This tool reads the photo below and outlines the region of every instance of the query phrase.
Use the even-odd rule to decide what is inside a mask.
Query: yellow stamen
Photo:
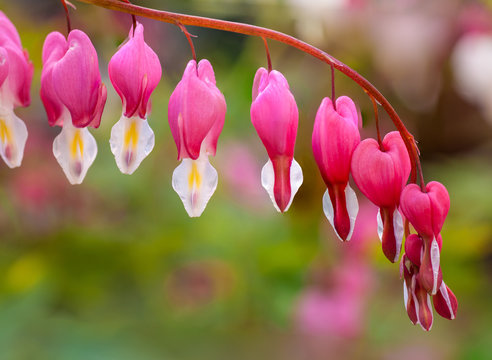
[[[191,190],[193,187],[194,184],[197,188],[199,188],[201,184],[201,176],[199,172],[198,168],[195,161],[192,162],[192,166],[191,173],[190,171],[188,182],[189,180],[189,189]]]
[[[139,132],[138,130],[136,121],[132,121],[130,125],[125,134],[124,142],[124,146],[127,150],[131,142],[131,146],[134,151],[136,147],[138,140]]]
[[[7,144],[11,143],[11,132],[9,127],[6,123],[4,119],[0,119],[0,136],[3,144]]]
[[[71,145],[71,152],[72,158],[75,158],[79,150],[80,154],[80,157],[83,157],[84,145],[80,129],[76,129],[75,132]]]

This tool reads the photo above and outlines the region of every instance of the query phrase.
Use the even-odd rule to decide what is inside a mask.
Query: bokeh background
[[[385,260],[376,233],[375,208],[362,200],[355,236],[349,245],[338,242],[322,212],[321,198],[325,189],[314,162],[310,145],[314,117],[322,97],[330,95],[330,67],[283,44],[269,43],[274,67],[286,75],[301,111],[296,156],[304,171],[305,180],[289,212],[280,216],[274,209],[260,183],[259,172],[268,158],[249,120],[252,79],[257,68],[266,64],[262,40],[218,31],[190,27],[199,58],[208,58],[215,68],[217,83],[227,99],[228,111],[216,158],[211,161],[219,173],[219,186],[201,218],[190,220],[171,186],[172,170],[178,165],[175,148],[167,122],[167,102],[191,55],[185,38],[176,26],[145,20],[146,39],[159,55],[165,74],[153,96],[153,111],[149,121],[156,134],[156,147],[133,176],[122,175],[116,167],[108,142],[111,128],[121,115],[121,104],[107,77],[107,62],[128,33],[131,17],[74,1],[78,9],[71,12],[73,26],[89,34],[98,52],[101,72],[109,93],[101,127],[93,132],[99,147],[98,155],[82,186],[69,185],[51,152],[52,142],[60,129],[49,128],[39,95],[42,44],[49,31],[66,31],[65,20],[59,0],[0,0],[0,7],[15,24],[35,66],[31,107],[16,111],[27,123],[29,135],[23,167],[12,170],[0,165],[0,359],[70,360],[105,359],[358,359],[491,359],[492,325],[492,2],[448,0],[153,0],[133,1],[140,5],[267,26],[296,36],[331,53],[369,79],[389,99],[420,144],[426,181],[437,180],[448,186],[452,206],[443,230],[442,268],[445,280],[460,300],[457,320],[451,321],[436,316],[430,334],[411,324],[404,309],[399,267]],[[372,105],[363,91],[342,74],[336,74],[336,92],[355,98],[364,118],[363,137],[375,135]],[[394,130],[387,116],[382,115],[383,130]]]

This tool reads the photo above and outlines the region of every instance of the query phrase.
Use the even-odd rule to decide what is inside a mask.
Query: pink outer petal
[[[416,234],[411,234],[406,238],[405,245],[405,252],[408,259],[416,266],[420,266],[420,263],[422,254],[423,244],[423,240]]]
[[[403,213],[417,231],[420,234],[431,239],[439,234],[441,230],[450,205],[449,196],[444,186],[437,182],[430,182],[426,187],[427,192],[424,194],[416,184],[410,184],[406,186],[402,192],[400,200],[400,206]]]
[[[105,101],[105,88],[101,86],[101,80],[99,72],[97,54],[90,40],[86,34],[79,30],[73,30],[68,37],[68,49],[65,55],[53,65],[53,85],[55,91],[61,102],[69,109],[74,127],[85,127],[89,125],[96,127],[99,125],[100,118],[98,119],[101,106]]]
[[[161,79],[162,71],[161,65],[157,54],[144,42],[144,26],[138,22],[133,35],[133,27],[130,31],[129,39],[115,54],[109,62],[108,69],[110,79],[116,91],[122,100],[125,108],[124,113],[125,117],[132,117],[136,112],[142,119],[146,118],[150,96],[153,91]]]
[[[268,77],[268,71],[264,68],[263,67],[258,69],[255,75],[255,76],[252,89],[252,98],[253,102],[257,97],[259,92],[260,87],[260,83],[264,83]]]
[[[447,319],[451,320],[455,319],[457,312],[458,306],[458,302],[456,297],[454,294],[444,282],[442,282],[439,290],[433,298],[434,307],[437,313],[443,317]]]
[[[41,76],[41,86],[40,95],[45,108],[50,126],[63,126],[63,112],[68,111],[58,97],[53,86],[53,79],[52,74],[54,64],[63,57],[68,48],[66,40],[62,34],[58,32],[52,32],[47,37],[44,43],[42,56],[43,60],[43,68]]]
[[[414,289],[415,299],[417,301],[418,307],[417,317],[421,326],[425,331],[429,331],[431,329],[433,322],[433,312],[430,299],[430,296],[425,289],[421,286],[420,281],[418,275],[416,277],[415,291]]]
[[[449,210],[450,206],[450,200],[449,195],[445,187],[440,182],[432,181],[426,186],[432,206],[433,230],[436,235],[440,233]]]
[[[7,51],[1,47],[0,48],[0,87],[2,86],[4,82],[8,75],[9,70],[8,55]]]
[[[29,60],[26,52],[15,47],[12,43],[8,43],[3,47],[7,54],[9,68],[8,81],[9,87],[8,91],[14,106],[28,106],[30,103],[30,89],[33,73],[33,65]]]
[[[387,134],[382,142],[382,150],[376,140],[372,139],[363,140],[357,147],[353,154],[351,166],[352,175],[356,184],[368,199],[379,207],[393,207],[398,205],[402,189],[406,183],[410,172],[410,161],[404,144],[399,133],[395,131]]]
[[[224,122],[226,106],[224,97],[216,87],[212,68],[208,60],[201,60],[198,68],[195,61],[191,60],[187,65],[181,80],[172,94],[169,102],[168,113],[170,128],[178,149],[178,159],[189,158],[196,160],[199,156],[204,141],[208,135],[209,137],[205,143],[206,150],[211,154],[215,154],[216,143]]]
[[[352,155],[360,140],[360,135],[357,127],[358,121],[357,110],[353,101],[349,98],[344,96],[337,99],[336,103],[337,107],[337,112],[333,107],[332,101],[328,98],[324,98],[318,110],[315,121],[312,138],[313,153],[323,178],[326,184],[335,183],[344,184],[348,182]]]
[[[0,10],[0,36],[4,36],[12,42],[18,49],[22,51],[22,47],[19,35],[14,25],[13,24],[4,13]]]
[[[271,160],[279,156],[293,157],[298,125],[298,109],[294,98],[290,90],[286,79],[281,73],[275,70],[271,71],[267,76],[261,68],[257,71],[254,87],[258,85],[257,96],[253,101],[251,107],[251,120]],[[257,91],[253,88],[253,95]],[[258,77],[260,77],[259,84],[257,83]]]
[[[215,156],[218,139],[223,129],[227,107],[224,96],[216,86],[215,75],[212,66],[208,60],[204,59],[198,63],[198,76],[209,88],[211,94],[215,97],[214,102],[217,108],[217,114],[213,125],[210,131],[204,141],[205,150],[207,154]]]
[[[428,195],[420,190],[419,186],[415,184],[408,184],[403,190],[400,199],[400,208],[404,215],[414,227],[420,235],[429,237],[433,236],[431,203]]]

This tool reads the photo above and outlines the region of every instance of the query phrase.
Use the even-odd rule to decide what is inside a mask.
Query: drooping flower
[[[404,303],[409,317],[413,324],[419,324],[424,330],[428,331],[432,328],[433,316],[431,298],[436,312],[443,317],[451,320],[456,317],[458,303],[455,295],[442,280],[442,275],[440,267],[439,269],[440,285],[438,291],[434,294],[430,294],[428,290],[422,284],[421,268],[424,255],[424,241],[420,235],[412,234],[407,237],[405,244],[405,253],[402,258],[400,272],[404,282]],[[440,234],[436,240],[440,252],[442,245],[442,240]]]
[[[440,287],[442,279],[442,275],[440,275],[440,251],[439,240],[441,230],[449,209],[450,203],[448,192],[444,186],[438,182],[433,181],[427,184],[425,193],[415,184],[410,184],[406,186],[402,192],[400,202],[400,210],[413,226],[423,240],[423,255],[421,261],[419,273],[421,283],[424,289],[434,296]]]
[[[349,241],[352,235],[358,210],[357,196],[349,184],[350,166],[353,152],[361,140],[358,128],[359,122],[359,114],[353,101],[349,97],[343,96],[336,99],[336,111],[331,100],[327,97],[323,99],[316,115],[312,138],[313,153],[327,189],[323,197],[323,207],[325,214],[337,235],[343,241]]]
[[[28,106],[30,103],[30,89],[33,72],[33,66],[28,57],[28,53],[22,47],[19,35],[15,27],[12,23],[2,11],[0,11],[0,155],[7,165],[11,168],[20,166],[23,158],[24,149],[28,134],[27,129],[23,121],[16,116],[14,109],[20,106]]]
[[[98,65],[97,53],[87,35],[79,30],[72,30],[67,39],[58,32],[53,32],[48,35],[43,46],[43,69],[41,79],[41,98],[46,110],[50,126],[62,126],[62,131],[55,139],[53,145],[53,153],[71,184],[80,184],[83,180],[97,153],[97,145],[95,140],[88,130],[87,126],[99,127],[102,113],[106,100],[106,87],[101,81]]]
[[[357,147],[353,154],[351,165],[351,170],[354,181],[363,194],[372,202],[380,208],[377,218],[379,236],[381,240],[384,254],[391,262],[396,262],[399,257],[403,236],[403,221],[398,209],[401,193],[406,183],[411,170],[410,160],[404,143],[399,133],[395,131],[387,134],[384,138],[380,147],[376,139],[364,139]]]
[[[144,26],[138,22],[135,30],[131,27],[128,39],[110,60],[108,68],[110,79],[123,104],[123,112],[121,118],[113,127],[111,133],[110,145],[118,167],[122,173],[129,174],[133,173],[144,159],[152,150],[154,146],[154,134],[147,121],[151,108],[150,95],[160,81],[162,70],[158,55],[144,42]]]
[[[276,70],[268,71],[264,68],[260,68],[256,73],[252,91],[251,120],[269,156],[269,160],[263,168],[261,174],[262,185],[268,193],[276,209],[280,212],[284,212],[288,210],[296,193],[303,181],[302,169],[294,158],[294,150],[298,125],[298,109],[294,98],[289,89],[288,83],[284,76]]]
[[[190,217],[197,217],[201,215],[217,186],[218,178],[216,170],[209,164],[208,156],[215,156],[218,138],[223,128],[226,110],[226,103],[223,95],[217,87],[212,66],[208,60],[203,59],[197,65],[195,60],[189,61],[182,78],[170,98],[168,110],[168,117],[171,130],[178,152],[178,160],[182,160],[181,164],[174,170],[172,180],[173,187],[180,197],[186,210]]]

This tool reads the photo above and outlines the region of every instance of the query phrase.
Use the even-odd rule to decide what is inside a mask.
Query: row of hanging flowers
[[[316,115],[312,137],[313,154],[327,188],[322,200],[324,213],[341,241],[350,241],[358,211],[357,195],[349,184],[350,173],[360,191],[379,208],[377,222],[384,255],[392,262],[398,262],[405,234],[406,238],[400,269],[404,284],[405,305],[410,321],[429,331],[433,321],[432,300],[435,310],[448,320],[456,317],[457,299],[443,281],[440,260],[442,245],[441,230],[450,205],[449,196],[445,187],[437,182],[424,183],[421,171],[421,184],[407,183],[414,164],[400,132],[394,131],[376,139],[360,139],[361,116],[353,100],[345,95],[336,99],[323,98]],[[41,96],[50,126],[58,126],[63,129],[53,142],[53,153],[71,184],[80,184],[97,155],[97,145],[88,128],[98,128],[106,101],[106,87],[101,81],[97,53],[88,36],[80,30],[70,30],[67,37],[58,32],[52,32],[46,38],[42,51]],[[217,86],[211,62],[204,59],[197,63],[191,39],[184,26],[179,25],[188,37],[194,55],[185,68],[183,76],[170,97],[168,109],[168,120],[181,162],[172,174],[172,184],[190,217],[200,217],[217,186],[219,176],[208,159],[216,154],[218,139],[224,125],[226,106],[225,98]],[[161,79],[162,71],[158,56],[144,41],[144,26],[134,20],[127,39],[110,60],[108,70],[111,83],[122,100],[122,115],[111,130],[110,147],[121,173],[132,174],[154,147],[154,134],[148,122],[151,106],[151,95]],[[252,92],[251,121],[267,152],[268,160],[261,172],[261,182],[276,209],[282,213],[288,210],[303,180],[302,170],[294,155],[299,116],[295,99],[283,74],[272,69],[267,46],[269,68],[259,68],[254,78]],[[20,166],[27,137],[26,125],[13,113],[16,107],[29,105],[33,67],[14,26],[0,10],[0,155],[10,168]],[[404,218],[411,223],[417,234],[411,234]]]

